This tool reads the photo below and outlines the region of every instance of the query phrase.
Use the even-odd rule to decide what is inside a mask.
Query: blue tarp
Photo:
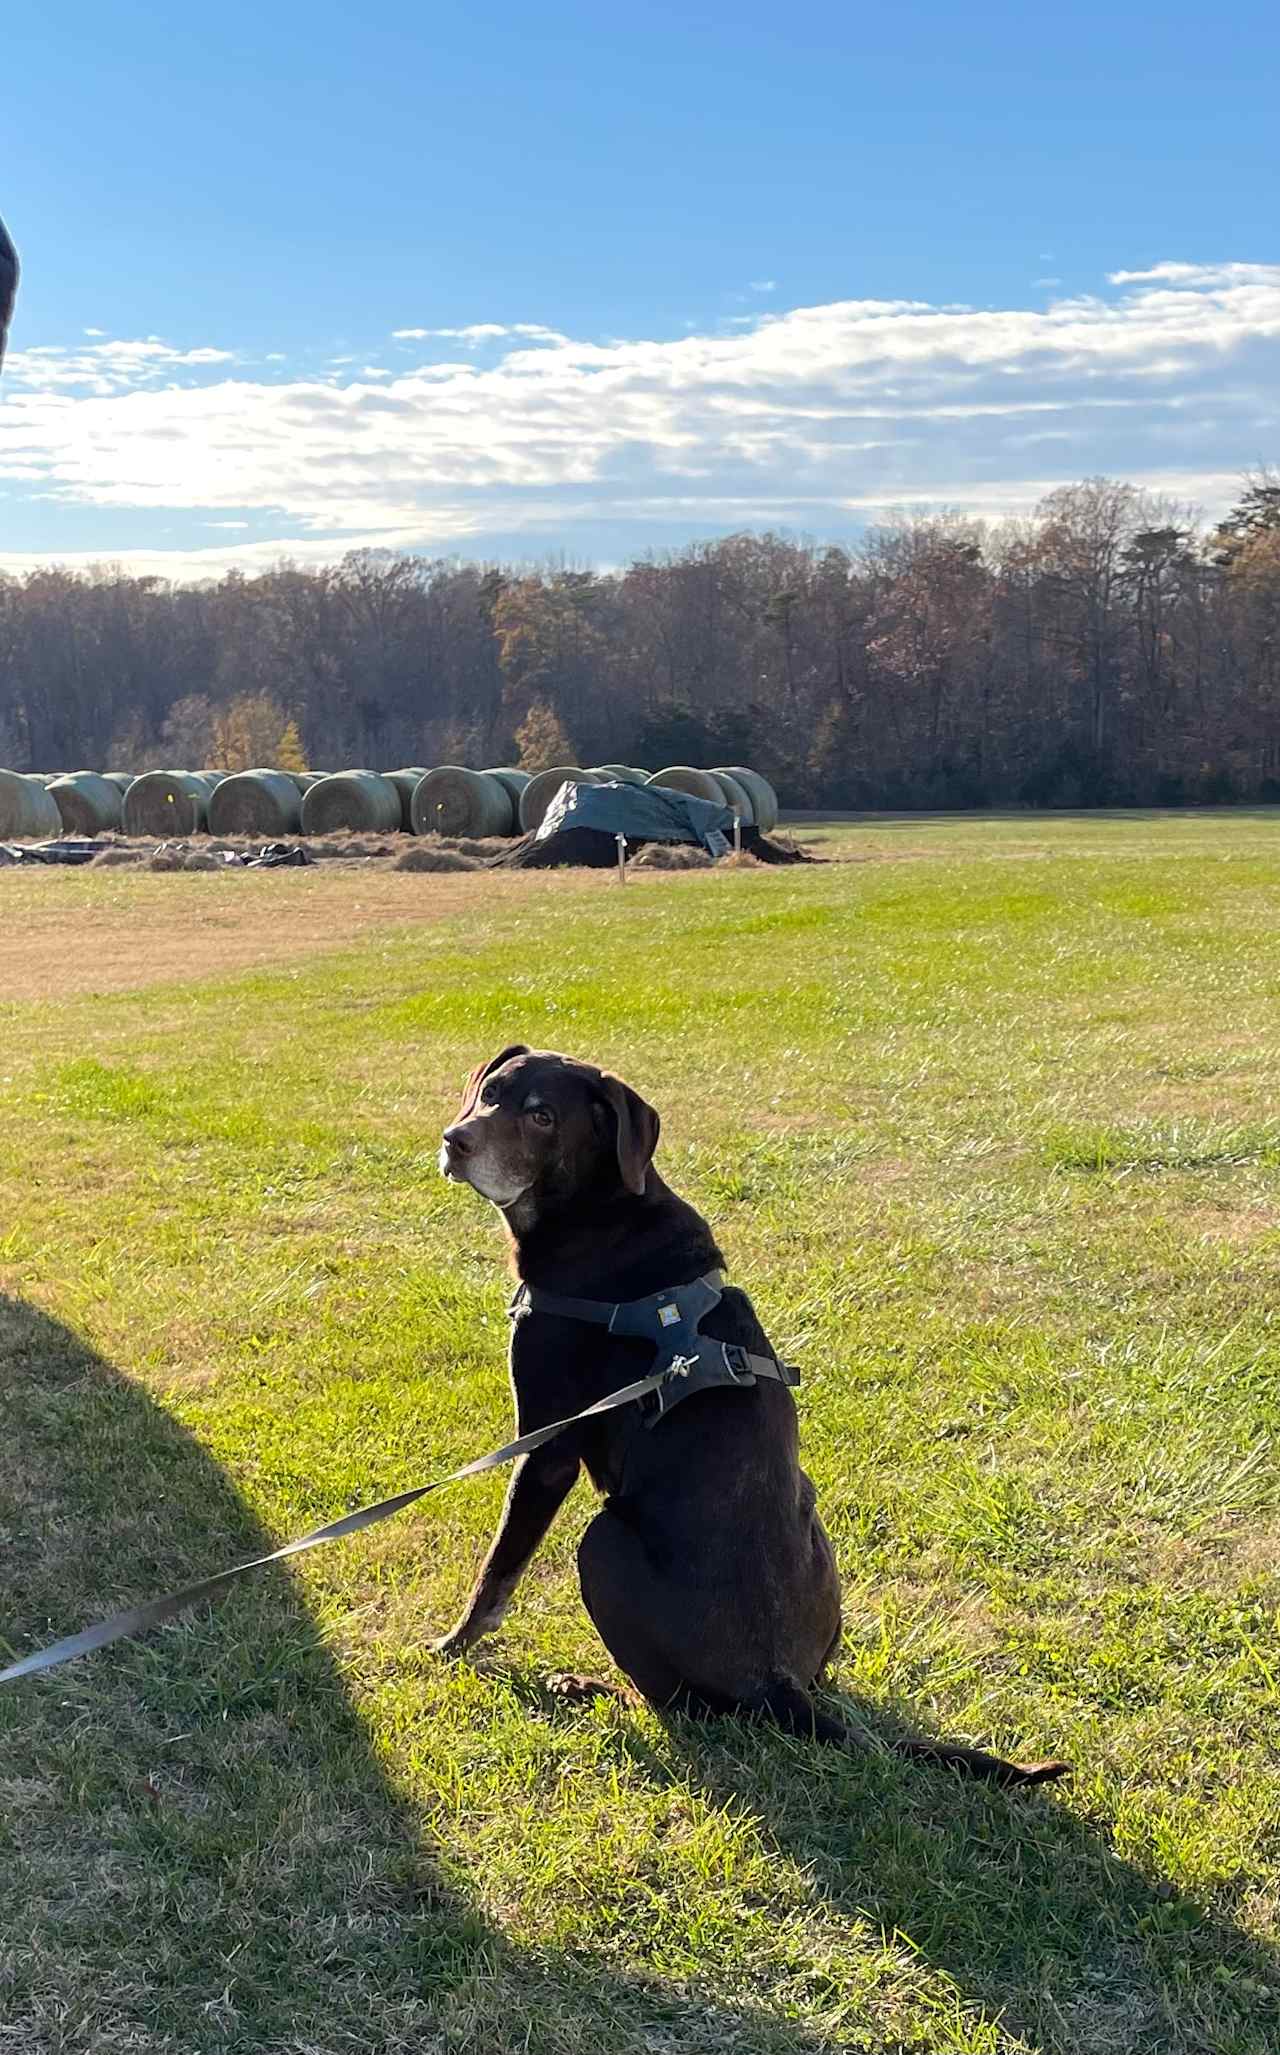
[[[637,842],[699,843],[717,857],[727,853],[733,828],[733,810],[666,787],[615,782],[590,785],[567,781],[556,793],[536,834],[538,842],[572,828],[587,828]]]

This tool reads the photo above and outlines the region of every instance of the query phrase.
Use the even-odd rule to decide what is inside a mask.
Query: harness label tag
[[[661,1325],[666,1327],[680,1323],[681,1316],[678,1306],[667,1304],[658,1308],[658,1318]]]

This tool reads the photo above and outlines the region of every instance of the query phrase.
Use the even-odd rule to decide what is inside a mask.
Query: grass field
[[[453,1618],[497,1510],[501,1479],[461,1487],[360,1538],[244,1585],[216,1611],[0,1693],[0,2048],[21,2055],[277,2055],[893,2050],[919,2055],[1271,2055],[1280,2043],[1280,1398],[1280,815],[907,822],[832,830],[828,850],[868,860],[807,870],[610,878],[13,873],[0,877],[0,1636],[14,1653],[457,1462],[505,1436],[505,1274],[495,1217],[435,1172],[437,1137],[472,1063],[517,1038],[616,1067],[663,1109],[663,1172],[712,1216],[777,1345],[803,1365],[803,1447],[846,1577],[847,1644],[832,1689],[885,1736],[902,1724],[1078,1764],[1073,1782],[1022,1799],[731,1724],[702,1731],[609,1704],[561,1708],[540,1687],[545,1670],[599,1665],[572,1571],[590,1493],[577,1489],[501,1632],[473,1664],[443,1669],[423,1648]]]

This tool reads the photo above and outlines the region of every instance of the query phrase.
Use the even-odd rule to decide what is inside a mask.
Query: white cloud
[[[411,341],[434,339],[459,340],[472,347],[485,343],[515,337],[553,342],[567,342],[568,338],[542,324],[526,323],[507,324],[476,323],[464,326],[429,328],[405,328],[392,331],[392,340]]]
[[[54,387],[79,388],[94,394],[128,392],[173,379],[178,374],[195,372],[236,361],[234,352],[207,347],[178,351],[154,336],[139,340],[105,341],[79,351],[45,345],[12,353],[5,359],[5,378],[18,386],[46,392]],[[86,336],[102,336],[102,330],[84,330]]]
[[[1280,266],[1159,264],[1143,274],[1114,273],[1111,290],[1022,307],[964,308],[913,300],[850,300],[758,314],[745,323],[670,340],[577,341],[535,322],[396,331],[399,341],[453,344],[456,357],[394,371],[357,359],[322,377],[255,377],[227,350],[176,351],[158,339],[18,353],[0,408],[0,487],[39,511],[39,533],[56,528],[58,504],[76,508],[76,551],[29,549],[27,522],[0,563],[109,558],[208,576],[229,562],[320,561],[362,545],[482,552],[489,537],[534,552],[561,544],[588,556],[662,541],[674,532],[771,523],[823,534],[900,505],[1021,513],[1062,480],[1104,470],[1217,508],[1274,441],[1276,379],[1280,364]],[[191,531],[222,514],[254,513],[261,540],[172,552],[112,548],[113,516],[185,512]],[[84,550],[85,508],[101,509],[103,546]]]
[[[1241,262],[1218,263],[1210,265],[1165,261],[1143,270],[1120,270],[1107,274],[1108,282],[1114,285],[1147,284],[1161,282],[1186,286],[1205,287],[1240,285],[1248,284],[1261,273],[1276,268]]]
[[[777,281],[772,279],[750,281],[750,290],[755,293],[765,295],[774,293],[777,289]]]

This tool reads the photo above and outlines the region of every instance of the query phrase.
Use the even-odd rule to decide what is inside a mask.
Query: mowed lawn
[[[40,998],[0,999],[0,1637],[13,1654],[448,1467],[506,1437],[504,1253],[496,1215],[436,1174],[437,1139],[472,1064],[518,1038],[616,1067],[662,1109],[662,1171],[709,1213],[778,1346],[802,1365],[802,1445],[845,1575],[847,1640],[831,1689],[885,1737],[905,1726],[1076,1763],[1073,1781],[1019,1799],[871,1753],[842,1755],[747,1725],[675,1726],[617,1704],[555,1705],[544,1672],[601,1663],[573,1574],[591,1491],[574,1493],[497,1639],[454,1669],[425,1652],[463,1597],[501,1501],[501,1477],[454,1488],[371,1533],[245,1583],[215,1610],[0,1693],[0,2048],[19,2055],[428,2054],[667,2055],[669,2050],[1262,2054],[1280,2047],[1280,1334],[1280,814],[906,822],[831,831],[827,868],[640,877],[400,879],[404,894],[355,920],[368,875],[0,874],[4,940],[58,926]],[[280,932],[276,967],[174,966],[175,917],[197,937],[231,910]],[[148,938],[163,931],[162,983],[148,983]]]

